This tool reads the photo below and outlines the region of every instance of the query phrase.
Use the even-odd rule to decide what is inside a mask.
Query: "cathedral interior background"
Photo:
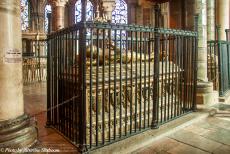
[[[225,104],[224,110],[229,111],[230,93],[230,0],[225,0],[1,0],[0,5],[0,32],[3,36],[0,40],[0,55],[3,60],[0,63],[0,80],[5,81],[0,88],[0,148],[11,148],[34,147],[39,149],[53,147],[57,139],[67,150],[81,153],[88,152],[97,152],[104,148],[116,146],[128,139],[153,130],[159,130],[173,122],[200,111],[200,107],[208,110],[221,102]],[[226,153],[230,152],[230,139],[223,143],[227,148]],[[52,138],[43,137],[50,133],[55,134]],[[225,117],[229,117],[229,112],[225,112]],[[226,134],[230,135],[229,128]]]

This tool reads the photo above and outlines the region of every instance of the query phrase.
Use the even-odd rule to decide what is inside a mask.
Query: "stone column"
[[[215,40],[215,0],[207,0],[207,39],[208,41],[213,40]]]
[[[0,3],[0,36],[1,34],[0,41],[0,98],[0,148],[5,147],[27,147],[32,145],[36,142],[37,136],[37,129],[35,129],[34,124],[30,121],[28,116],[24,114],[23,92],[22,69],[22,43],[21,39],[20,4],[20,0],[1,0]]]
[[[128,8],[128,24],[136,24],[136,11],[137,3],[135,1],[131,1],[129,0],[127,4],[128,6],[127,10]]]
[[[60,29],[64,28],[65,22],[65,6],[67,2],[67,0],[54,0],[52,4],[52,31],[56,31]]]
[[[229,14],[230,6],[230,0],[217,0],[216,2],[216,6],[217,10],[216,8],[217,20],[217,25],[220,26],[221,30],[220,31],[220,39],[222,40],[226,40],[226,36],[225,29],[229,29],[230,27],[229,28],[230,21],[229,23],[230,13]]]
[[[69,10],[69,20],[68,18],[69,26],[76,24],[75,23],[75,4],[77,0],[70,0],[69,3],[68,12]]]
[[[45,19],[44,10],[44,6],[43,6],[45,2],[45,0],[38,0],[40,1],[34,0],[30,0],[31,4],[30,15],[30,19],[31,27],[30,32],[34,32],[45,33],[44,23]]]
[[[198,15],[198,51],[197,68],[198,66],[197,75],[197,80],[198,78],[197,87],[197,104],[203,104],[206,106],[208,106],[214,103],[216,103],[218,102],[217,97],[218,99],[218,93],[213,91],[213,83],[208,81],[207,74],[207,0],[195,0],[195,14]]]
[[[199,81],[203,81],[206,82],[208,81],[207,76],[207,17],[206,0],[196,0],[196,6],[195,11],[198,16],[198,71],[197,76]]]

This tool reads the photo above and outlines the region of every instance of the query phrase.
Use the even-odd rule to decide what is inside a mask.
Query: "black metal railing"
[[[214,83],[214,89],[218,91],[220,96],[224,96],[230,89],[230,57],[229,53],[230,49],[230,42],[217,40],[218,41],[208,41],[208,79]]]
[[[230,41],[230,29],[227,29],[225,30],[226,34],[226,41]]]
[[[219,91],[219,71],[218,60],[219,62],[218,57],[218,43],[214,43],[217,41],[208,41],[208,45],[207,62],[207,68],[208,74],[207,72],[208,78],[208,80],[211,82],[213,82],[213,89]]]
[[[47,73],[47,44],[46,40],[37,40],[23,39],[22,42],[23,63],[23,80],[24,84],[33,83],[37,82],[46,81]]]
[[[208,41],[208,52],[207,56],[208,78],[209,81],[213,82],[214,87],[214,91],[215,90],[219,91],[219,96],[223,96],[228,93],[228,92],[230,89],[230,83],[229,85],[230,79],[230,60],[229,56],[230,44],[230,30],[228,29],[225,30],[226,34],[226,41],[220,40],[220,28],[218,25],[216,28],[216,40],[210,41]]]
[[[195,109],[196,83],[197,78],[196,74],[197,44],[197,33],[189,31],[174,30],[130,25],[125,25],[101,23],[83,22],[49,35],[48,40],[48,55],[47,114],[47,126],[54,128],[66,137],[82,151],[91,150],[117,141],[151,128],[156,128],[160,125],[192,111]]]

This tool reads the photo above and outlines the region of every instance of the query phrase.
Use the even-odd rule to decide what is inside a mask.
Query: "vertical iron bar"
[[[155,17],[156,27],[154,33],[154,76],[153,83],[154,81],[153,99],[153,103],[152,120],[151,127],[153,128],[157,128],[158,126],[158,121],[157,116],[158,118],[158,114],[159,108],[158,110],[159,96],[159,58],[160,40],[160,34],[158,29],[159,25],[159,17],[160,9],[158,4],[156,4],[154,10],[155,8]]]
[[[79,75],[79,86],[80,92],[79,90],[80,96],[80,102],[79,106],[80,110],[79,117],[80,133],[79,131],[80,143],[80,152],[85,152],[87,151],[86,140],[86,83],[85,85],[86,77],[86,66],[85,68],[86,62],[86,52],[85,54],[86,48],[86,27],[85,23],[86,17],[86,9],[87,1],[85,0],[81,0],[82,4],[82,24],[80,28],[79,35]]]
[[[99,100],[98,95],[99,91],[98,87],[99,85],[98,81],[99,83],[98,79],[99,81],[99,64],[100,60],[99,57],[100,59],[99,46],[99,29],[97,29],[96,36],[97,46],[96,44],[97,49],[96,52],[97,50],[96,67],[96,146],[98,146],[98,141],[99,143],[98,136],[98,132],[99,134],[98,129],[99,129],[98,124],[98,122],[99,118],[98,120],[99,112]]]
[[[93,80],[92,76],[92,72],[93,66],[92,67],[93,53],[93,27],[90,31],[90,35],[91,33],[90,38],[91,42],[90,49],[90,95],[89,93],[90,97],[90,116],[89,114],[90,118],[89,116],[90,120],[90,135],[89,133],[90,137],[90,149],[92,146],[92,142],[93,130],[92,132],[93,123],[92,116],[93,116],[92,112],[93,106],[92,97],[93,91],[92,89],[93,85],[92,80]]]
[[[132,107],[133,97],[133,51],[134,53],[133,48],[133,31],[131,31],[131,70],[130,74],[131,78],[131,94],[130,98],[131,96],[130,105],[130,134],[132,134],[132,124],[133,114],[132,109],[133,105]]]
[[[198,71],[197,65],[198,49],[198,15],[195,15],[194,18],[194,30],[196,33],[196,37],[195,35],[194,40],[195,48],[193,48],[195,53],[194,52],[193,66],[194,80],[193,78],[194,84],[193,82],[194,87],[193,96],[193,104],[192,108],[195,112],[196,108],[196,98],[197,82],[197,69]]]
[[[139,49],[140,47],[139,51],[140,49],[140,76],[139,74],[140,78],[140,82],[139,87],[140,85],[139,91],[140,89],[139,94],[139,98],[140,96],[139,100],[140,98],[139,103],[140,107],[139,108],[139,130],[141,130],[142,124],[142,76],[143,78],[142,73],[142,46],[143,42],[142,39],[143,35],[142,37],[143,33],[141,31],[140,34],[140,38],[139,42],[140,46]]]
[[[117,122],[116,117],[117,112],[116,114],[117,100],[117,91],[116,93],[117,86],[116,81],[117,79],[116,74],[117,76],[116,71],[117,70],[116,67],[117,67],[116,65],[117,61],[116,63],[117,57],[117,48],[116,50],[117,42],[117,29],[115,29],[115,31],[114,38],[115,36],[114,45],[115,43],[114,48],[114,141],[116,138],[116,120]]]
[[[102,50],[103,54],[103,61],[102,76],[102,93],[103,91],[102,96],[102,144],[106,143],[105,142],[105,29],[103,29],[103,38],[102,42],[103,44],[102,48],[103,52]]]
[[[137,68],[137,63],[138,59],[137,61],[138,53],[138,35],[137,37],[138,34],[136,30],[135,32],[135,54],[136,52],[135,57],[135,133],[137,130],[137,95],[138,97],[137,92],[137,83],[138,85],[137,81],[138,77],[137,78],[138,73],[137,75],[138,71]]]

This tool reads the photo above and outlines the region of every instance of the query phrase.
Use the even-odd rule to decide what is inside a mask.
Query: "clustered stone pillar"
[[[43,7],[42,7],[45,0],[30,0],[31,4],[31,8],[32,8],[30,12],[30,17],[31,27],[30,31],[33,32],[37,32],[44,33],[45,31],[44,24],[43,24],[45,20],[45,17]]]
[[[229,14],[230,4],[230,0],[217,0],[216,2],[217,12],[216,10],[217,16],[217,25],[220,26],[221,30],[220,31],[220,39],[222,40],[226,40],[226,38],[225,29],[229,29],[230,26],[228,25],[230,24],[229,19]]]
[[[207,106],[209,106],[213,104],[213,103],[217,103],[217,101],[218,93],[213,91],[213,83],[208,81],[207,70],[207,51],[208,53],[207,44],[207,0],[195,0],[195,14],[199,15],[198,16],[198,49],[197,68],[198,66],[197,75],[197,81],[198,79],[197,86],[197,99],[196,99],[198,104],[203,104]]]
[[[20,0],[0,0],[0,36],[1,34],[0,41],[0,98],[0,148],[5,147],[27,147],[32,145],[36,142],[37,136],[37,130],[32,122],[30,121],[28,116],[24,114],[23,92],[22,71],[22,43],[21,39],[20,4]]]
[[[207,39],[208,41],[213,40],[215,40],[215,0],[207,0]]]

